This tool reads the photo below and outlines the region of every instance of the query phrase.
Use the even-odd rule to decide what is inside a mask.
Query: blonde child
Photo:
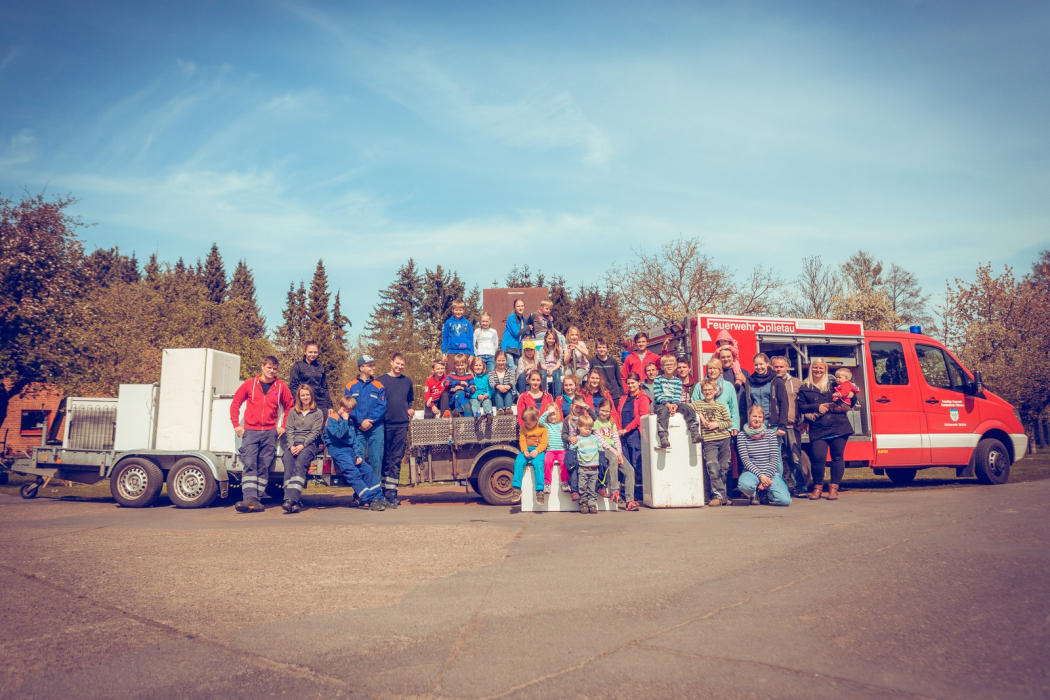
[[[860,394],[860,388],[852,382],[852,372],[847,368],[844,367],[837,369],[834,373],[836,384],[833,394],[833,398],[831,410],[838,412],[848,412],[854,398]]]
[[[547,375],[548,390],[555,396],[560,396],[562,392],[562,379],[563,373],[562,353],[559,345],[557,332],[553,328],[545,335],[542,346],[541,359]]]
[[[458,354],[453,357],[455,372],[445,376],[442,385],[445,391],[449,396],[449,402],[452,416],[470,416],[470,398],[474,391],[474,376],[468,372],[468,357],[463,354]]]
[[[615,448],[607,451],[605,455],[608,466],[604,475],[600,475],[598,493],[604,497],[608,496],[620,507],[624,507],[628,510],[637,510],[637,504],[634,500],[635,474],[633,465],[625,459],[617,425],[613,417],[613,403],[608,399],[603,399],[598,406],[598,420],[594,421],[593,432]],[[626,500],[621,496],[619,474],[620,469],[624,469],[624,479],[623,484]],[[636,503],[634,508],[626,507],[631,503]]]
[[[515,399],[514,392],[517,376],[514,367],[509,365],[509,356],[502,350],[498,350],[495,355],[495,366],[489,373],[488,377],[492,395],[493,407],[498,415],[511,414]]]
[[[589,352],[585,343],[580,340],[580,330],[574,326],[569,328],[566,334],[566,340],[563,359],[565,377],[575,376],[579,383],[583,381],[590,369]]]
[[[476,428],[483,419],[487,419],[491,425],[495,412],[492,401],[490,384],[485,362],[481,357],[474,357],[472,364],[472,370],[473,394],[470,399],[471,410],[475,419]]]
[[[552,484],[554,480],[553,468],[556,463],[560,468],[560,480],[563,485],[563,490],[568,489],[569,479],[569,472],[565,462],[566,449],[563,440],[563,415],[558,403],[554,402],[547,407],[540,419],[540,423],[547,431],[547,444],[544,462],[545,493],[550,493]]]
[[[538,424],[539,412],[534,406],[523,411],[522,424],[519,430],[519,443],[520,453],[516,456],[512,483],[514,500],[520,499],[523,473],[526,464],[531,464],[534,475],[537,503],[544,503],[544,453],[547,447],[547,430]]]
[[[602,438],[592,433],[594,420],[588,413],[578,417],[578,432],[572,450],[576,457],[576,470],[579,487],[578,499],[580,504],[580,512],[586,514],[597,514],[596,487],[600,465],[605,458],[604,452],[614,448]]]
[[[522,354],[518,361],[516,369],[517,375],[517,391],[519,395],[526,393],[529,389],[528,378],[529,374],[534,370],[539,370],[541,377],[541,386],[546,387],[546,371],[537,354],[536,345],[535,340],[523,340],[522,349]]]
[[[441,350],[448,360],[448,355],[462,354],[469,355],[473,354],[473,345],[474,329],[469,319],[465,318],[465,304],[463,300],[458,299],[452,302],[452,316],[446,320],[442,330],[442,343]]]
[[[702,400],[693,402],[692,406],[697,415],[703,444],[703,461],[708,474],[709,492],[709,506],[720,506],[728,503],[726,480],[731,460],[731,442],[730,429],[733,425],[729,411],[725,404],[717,400],[715,395],[721,380],[706,378],[700,384]]]
[[[449,395],[445,390],[443,384],[446,371],[444,360],[437,360],[432,365],[432,376],[425,381],[424,398],[425,405],[424,412],[424,417],[428,419],[442,417],[449,417]]]
[[[575,501],[579,500],[578,477],[576,469],[576,454],[572,447],[577,443],[579,431],[579,422],[582,417],[589,416],[593,423],[597,416],[590,408],[582,396],[578,396],[573,401],[569,412],[565,417],[562,430],[563,442],[566,447],[566,467],[569,472],[569,480],[568,489],[564,483],[561,490],[571,492],[571,498]]]
[[[488,313],[483,313],[480,318],[480,327],[474,331],[473,340],[474,356],[483,358],[486,373],[492,371],[495,366],[495,354],[500,346],[500,339],[496,330],[491,327],[492,319]]]
[[[666,449],[670,447],[668,436],[668,424],[670,416],[680,413],[685,420],[693,443],[701,442],[695,410],[687,403],[682,401],[682,382],[675,372],[676,366],[676,359],[670,355],[666,355],[661,358],[661,366],[663,373],[655,379],[653,388],[655,405],[654,412],[657,417],[657,425],[659,440],[659,449]]]

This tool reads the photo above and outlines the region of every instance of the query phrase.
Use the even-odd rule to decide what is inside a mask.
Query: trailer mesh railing
[[[476,426],[473,418],[459,418],[414,420],[410,422],[410,443],[415,447],[475,443],[491,443],[516,441],[518,437],[517,419],[513,415],[495,416],[491,425],[485,419]]]
[[[112,450],[114,445],[117,412],[114,406],[77,406],[70,411],[68,418],[70,422],[68,448],[73,449]]]

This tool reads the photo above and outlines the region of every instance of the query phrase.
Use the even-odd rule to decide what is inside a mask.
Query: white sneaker
[[[570,490],[570,485],[567,483],[562,483],[561,486],[561,490],[564,492],[569,492]]]
[[[551,488],[550,484],[546,484],[543,489],[544,494],[550,494],[551,492]]]

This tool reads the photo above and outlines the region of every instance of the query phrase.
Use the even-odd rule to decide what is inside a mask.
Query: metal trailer
[[[92,485],[108,478],[112,496],[123,507],[146,507],[155,502],[166,482],[168,498],[179,508],[201,508],[229,496],[231,488],[237,488],[243,468],[238,456],[239,443],[228,416],[233,394],[239,384],[240,357],[209,349],[166,349],[162,361],[161,383],[149,385],[121,385],[117,399],[68,398],[62,441],[45,439],[30,456],[15,460],[10,467],[11,472],[37,477],[35,482],[23,485],[21,493],[24,498],[36,497],[40,487],[53,478]],[[280,498],[284,467],[279,457],[271,468],[269,495]],[[310,469],[311,477],[331,483],[331,461],[319,456]]]
[[[518,453],[518,425],[515,415],[494,416],[491,425],[486,419],[476,425],[473,418],[416,419],[410,422],[409,439],[410,484],[414,486],[422,483],[451,482],[469,486],[488,503],[494,505],[510,505],[516,502],[512,495],[512,483],[515,459]]]

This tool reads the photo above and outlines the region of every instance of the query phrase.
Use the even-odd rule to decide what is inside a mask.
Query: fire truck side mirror
[[[984,386],[983,381],[982,374],[980,370],[974,370],[974,394],[980,395],[984,393]]]

